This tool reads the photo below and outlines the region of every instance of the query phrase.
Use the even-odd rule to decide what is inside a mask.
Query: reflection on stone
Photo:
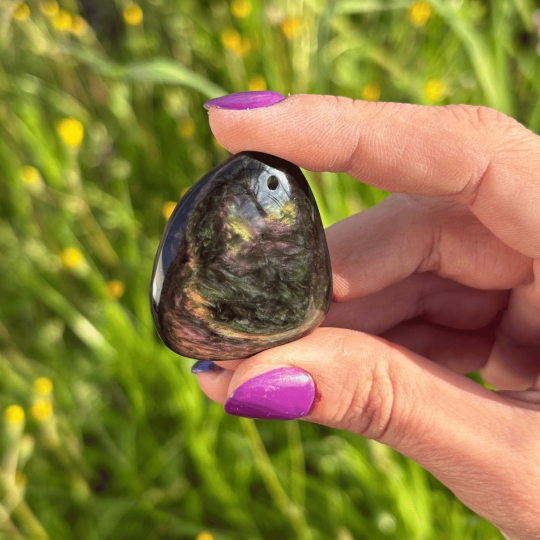
[[[216,361],[245,358],[266,349],[287,343],[308,334],[321,323],[329,308],[332,295],[332,275],[325,235],[315,201],[306,179],[298,167],[284,160],[263,153],[243,152],[232,157],[201,178],[184,196],[169,219],[156,257],[151,288],[152,313],[159,333],[166,345],[179,354],[195,359]]]

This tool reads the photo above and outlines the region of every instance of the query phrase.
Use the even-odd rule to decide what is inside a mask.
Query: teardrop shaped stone
[[[330,306],[332,295],[332,274],[325,234],[315,200],[304,175],[296,165],[276,157],[256,152],[243,152],[228,159],[203,177],[188,191],[176,207],[168,222],[156,257],[151,286],[152,313],[158,331],[165,344],[178,354],[195,359],[219,361],[246,358],[263,350],[290,342],[308,334],[322,322]]]

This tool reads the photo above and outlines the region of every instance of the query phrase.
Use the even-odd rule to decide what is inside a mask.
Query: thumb
[[[540,530],[540,514],[530,488],[534,483],[533,456],[540,455],[539,431],[537,418],[540,405],[526,404],[493,392],[470,380],[384,339],[346,329],[320,328],[307,337],[287,345],[265,351],[240,363],[235,372],[223,371],[223,382],[229,386],[225,410],[233,415],[272,419],[288,419],[301,417],[305,420],[356,433],[388,445],[422,465],[449,487],[467,505],[505,531],[512,532],[516,523],[516,507],[524,513],[534,531]],[[200,384],[211,398],[213,390]]]

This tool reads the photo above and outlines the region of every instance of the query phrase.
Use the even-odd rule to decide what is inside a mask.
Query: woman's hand
[[[245,110],[226,110],[209,103],[211,129],[221,144],[233,153],[250,149],[274,154],[312,171],[342,171],[363,182],[396,193],[379,205],[340,222],[327,230],[334,277],[334,302],[323,327],[293,343],[265,351],[244,361],[219,363],[225,370],[199,374],[200,387],[212,400],[226,404],[226,411],[245,416],[295,417],[363,435],[389,445],[422,465],[448,486],[466,504],[515,539],[540,539],[540,138],[515,121],[491,109],[467,106],[428,107],[388,103],[369,103],[327,96],[296,95],[267,107]],[[480,369],[485,380],[501,391],[488,390],[462,375]]]

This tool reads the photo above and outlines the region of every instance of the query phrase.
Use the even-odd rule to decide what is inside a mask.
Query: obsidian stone
[[[182,198],[168,221],[155,261],[151,287],[151,301],[153,317],[159,333],[165,344],[178,354],[195,359],[216,361],[246,358],[263,350],[290,342],[308,334],[322,322],[329,308],[332,295],[332,273],[325,235],[316,203],[305,177],[296,165],[270,155],[254,152],[244,152],[231,157],[200,179]]]

